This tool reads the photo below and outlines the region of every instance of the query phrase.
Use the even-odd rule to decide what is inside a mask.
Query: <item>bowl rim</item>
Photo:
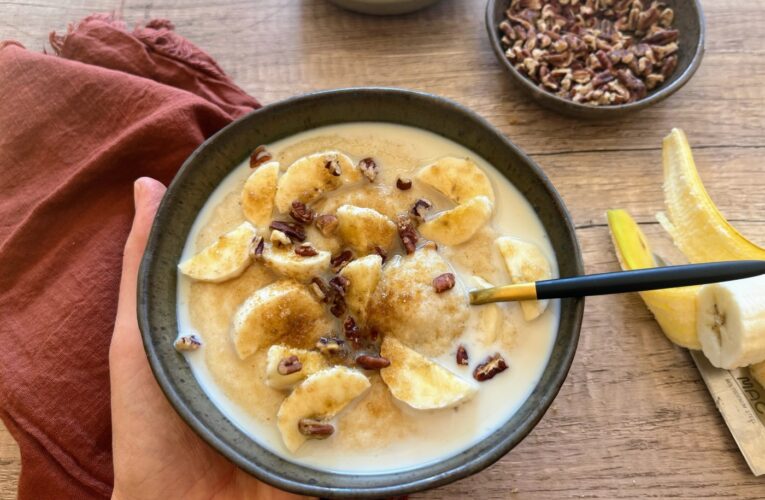
[[[485,12],[485,23],[492,50],[503,66],[510,74],[514,81],[523,86],[524,90],[528,92],[538,99],[546,99],[550,105],[549,109],[565,114],[574,114],[589,115],[590,117],[610,115],[616,116],[621,113],[639,110],[657,103],[667,98],[686,84],[697,71],[703,59],[706,34],[706,20],[700,0],[691,0],[696,12],[699,25],[699,36],[694,48],[692,57],[688,65],[672,83],[645,97],[635,102],[617,105],[599,106],[574,102],[555,95],[539,88],[511,64],[505,55],[498,32],[498,28],[493,17],[493,12],[497,4],[508,0],[488,0]],[[560,110],[558,106],[569,108],[568,112]]]
[[[186,160],[170,184],[159,206],[146,246],[138,273],[137,302],[138,322],[145,351],[152,371],[161,389],[175,410],[193,431],[216,450],[239,467],[262,481],[286,491],[321,497],[348,498],[390,496],[406,494],[447,484],[482,470],[500,459],[525,438],[543,417],[557,395],[567,376],[576,353],[584,309],[584,298],[568,299],[571,310],[570,337],[565,345],[561,345],[562,353],[559,362],[553,365],[551,357],[542,373],[543,380],[547,371],[551,369],[550,383],[538,398],[537,405],[530,410],[529,417],[510,433],[489,442],[492,433],[479,443],[486,443],[486,448],[453,467],[433,475],[421,475],[415,479],[378,486],[336,487],[297,480],[267,469],[254,458],[241,454],[231,442],[213,431],[194,410],[194,404],[186,402],[175,388],[152,340],[149,288],[155,266],[160,265],[154,251],[163,236],[163,227],[170,205],[177,202],[179,186],[189,177],[196,175],[193,169],[196,158],[209,146],[229,134],[235,134],[242,123],[287,109],[297,104],[308,104],[341,96],[351,98],[401,98],[418,101],[425,106],[438,106],[474,121],[522,159],[525,167],[536,179],[562,217],[559,222],[572,246],[573,266],[580,275],[585,272],[582,257],[572,218],[562,199],[540,167],[502,133],[477,113],[451,100],[427,93],[389,87],[353,87],[321,91],[292,97],[263,107],[235,120],[202,143]],[[359,476],[366,478],[398,476],[399,471],[364,474],[340,473],[327,470],[317,470],[294,462],[286,461],[289,466],[315,473],[341,477]],[[469,448],[460,452],[406,471],[425,471],[429,468],[444,464],[473,449]],[[403,121],[367,119],[414,126]],[[258,443],[252,441],[263,452],[274,454]],[[362,122],[358,119],[341,120],[334,123]],[[215,408],[228,422],[228,418],[213,404]],[[551,356],[555,354],[557,346],[553,345]],[[235,168],[239,163],[234,161],[230,168]],[[532,393],[541,387],[539,381]],[[300,128],[307,131],[315,126]],[[532,398],[531,394],[521,408]],[[558,334],[563,326],[559,323]],[[206,398],[204,391],[198,388]]]

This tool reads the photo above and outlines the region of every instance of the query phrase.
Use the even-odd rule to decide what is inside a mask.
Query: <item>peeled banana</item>
[[[262,256],[265,266],[277,273],[304,283],[310,282],[312,278],[329,269],[331,257],[330,251],[316,250],[316,255],[310,256],[299,256],[291,246],[285,246],[269,244],[265,246]]]
[[[237,277],[250,265],[252,259],[250,245],[258,230],[248,222],[244,222],[233,230],[221,236],[213,243],[194,256],[181,263],[178,267],[181,272],[195,280],[211,282],[220,282]]]
[[[440,213],[419,226],[419,232],[424,237],[442,244],[451,246],[458,245],[468,240],[490,220],[494,206],[488,197],[482,195],[471,198],[454,208]]]
[[[241,198],[241,204],[243,213],[247,219],[257,227],[262,228],[268,227],[269,223],[271,222],[274,205],[274,199],[276,192],[280,166],[278,162],[270,162],[260,166],[248,177],[243,188]]]
[[[732,369],[760,362],[765,360],[765,276],[760,276],[752,278],[702,286],[698,296],[698,309],[697,316],[698,334],[704,354],[715,367]]]
[[[416,178],[421,182],[434,188],[457,204],[461,204],[477,196],[484,196],[488,198],[490,203],[494,203],[494,193],[490,181],[486,175],[472,160],[466,158],[446,157],[424,167],[417,173]]]
[[[266,384],[271,387],[280,390],[289,389],[307,377],[329,366],[325,357],[320,353],[316,351],[310,351],[277,344],[270,347],[267,353],[266,378]],[[280,364],[284,365],[284,360],[288,360],[293,356],[297,358],[299,369],[286,369],[283,365],[280,372]]]
[[[371,208],[366,208],[345,204],[337,209],[336,214],[338,221],[338,233],[341,239],[356,251],[365,254],[374,252],[377,246],[387,251],[392,245],[397,234],[396,224],[384,215]]]
[[[504,237],[496,238],[495,242],[502,256],[513,283],[524,283],[550,279],[551,273],[549,262],[537,245],[512,237]],[[525,321],[531,321],[542,315],[546,309],[549,302],[548,300],[528,300],[520,302]]]
[[[656,319],[665,335],[674,343],[690,349],[701,349],[696,326],[696,297],[700,286],[687,287],[640,292],[641,297]],[[623,270],[631,270],[656,267],[656,263],[647,240],[637,224],[625,210],[609,210],[607,214],[608,222],[618,259]]]
[[[277,414],[277,424],[285,445],[289,451],[294,452],[309,438],[300,432],[299,427],[300,421],[305,418],[324,420],[331,419],[352,401],[366,391],[371,385],[367,377],[360,372],[343,366],[334,366],[314,373],[294,389],[292,393],[282,402]]]
[[[381,355],[390,360],[390,365],[380,371],[380,375],[390,390],[394,397],[406,403],[413,408],[423,410],[446,408],[462,403],[472,397],[477,391],[475,384],[464,380],[440,365],[419,354],[388,335],[384,340],[381,347]]]
[[[339,274],[348,279],[349,283],[345,296],[345,301],[351,314],[361,321],[365,321],[368,304],[382,276],[382,259],[379,255],[373,254],[354,260],[349,263],[341,270]]]
[[[353,182],[360,179],[361,175],[356,167],[347,155],[334,151],[313,154],[303,157],[291,164],[278,181],[275,203],[278,211],[282,213],[289,212],[292,202],[299,201],[307,204],[316,200],[325,193],[336,189],[348,182]]]
[[[664,189],[667,213],[658,215],[660,223],[671,235],[675,244],[691,262],[697,263],[728,260],[765,259],[765,250],[745,238],[724,218],[709,196],[700,178],[694,162],[691,150],[684,132],[679,129],[673,129],[663,141]]]

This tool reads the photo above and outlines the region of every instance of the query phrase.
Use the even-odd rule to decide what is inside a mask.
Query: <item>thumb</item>
[[[134,192],[135,214],[131,231],[126,242],[123,257],[123,262],[117,320],[117,324],[124,324],[130,320],[135,325],[137,274],[153,221],[160,202],[166,190],[160,182],[147,177],[142,177],[134,182]]]

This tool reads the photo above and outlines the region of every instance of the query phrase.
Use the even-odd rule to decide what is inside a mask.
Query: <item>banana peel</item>
[[[664,170],[664,190],[667,213],[657,215],[659,222],[672,237],[675,244],[691,263],[696,263],[730,260],[765,259],[765,249],[748,240],[731,225],[723,216],[708,194],[697,171],[687,138],[683,131],[675,128],[664,138],[662,151]]]
[[[701,349],[696,330],[696,296],[700,288],[699,286],[677,288],[640,292],[639,294],[667,337],[676,344],[685,348],[697,350]],[[645,236],[633,218],[625,210],[609,210],[606,215],[619,262],[622,269],[629,270],[658,267]]]

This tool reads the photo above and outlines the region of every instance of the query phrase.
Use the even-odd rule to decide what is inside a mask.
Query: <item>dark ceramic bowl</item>
[[[699,0],[664,0],[668,7],[673,8],[675,14],[673,26],[680,31],[677,68],[670,79],[648,93],[646,97],[635,102],[621,105],[599,106],[578,103],[562,98],[543,90],[515,68],[505,55],[501,41],[502,33],[499,26],[512,0],[488,0],[486,14],[486,26],[493,51],[513,81],[536,102],[544,107],[568,116],[589,119],[600,119],[619,118],[628,113],[648,107],[667,98],[688,82],[701,64],[704,52],[705,32],[705,20]]]
[[[201,145],[185,163],[171,184],[158,210],[139,273],[138,318],[146,352],[156,378],[174,408],[202,438],[238,466],[260,479],[279,488],[303,494],[325,497],[347,497],[394,496],[445,484],[482,470],[503,456],[523,439],[541,418],[558,392],[567,374],[577,346],[584,303],[583,299],[562,300],[560,325],[551,358],[532,394],[510,420],[480,443],[455,456],[414,469],[401,472],[364,475],[320,471],[290,462],[272,453],[250,439],[224,416],[202,391],[184,358],[172,348],[177,332],[176,304],[177,264],[191,227],[200,209],[218,184],[258,146],[316,127],[346,122],[373,121],[393,122],[429,130],[463,145],[485,159],[509,179],[529,201],[542,221],[557,255],[557,264],[562,277],[583,274],[583,265],[571,220],[559,196],[539,167],[505,137],[478,115],[452,102],[431,95],[396,89],[366,88],[329,91],[297,97],[265,107],[234,122]]]

